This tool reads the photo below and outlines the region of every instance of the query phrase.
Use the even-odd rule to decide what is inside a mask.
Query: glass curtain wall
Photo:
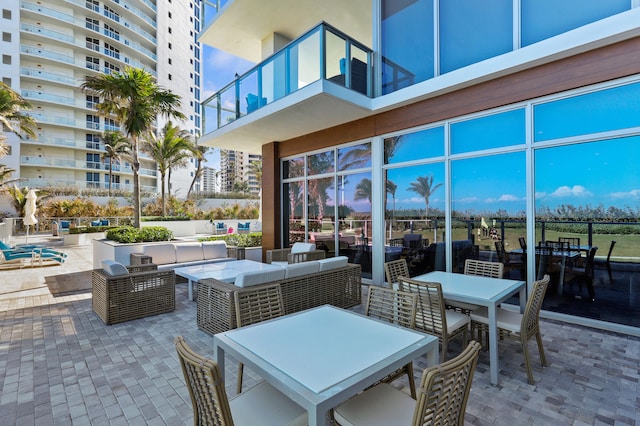
[[[412,1],[390,0],[381,0],[381,34],[380,51],[382,56],[381,79],[381,93],[386,94],[481,61],[498,56],[631,9],[633,0],[519,0],[515,2],[511,0],[416,0]]]
[[[327,257],[340,256],[347,256],[350,263],[361,264],[364,278],[371,278],[372,265],[371,250],[375,234],[372,224],[372,204],[371,143],[367,142],[309,154],[283,161],[283,235],[283,246],[287,247],[298,241],[314,242],[317,248],[325,251]]]

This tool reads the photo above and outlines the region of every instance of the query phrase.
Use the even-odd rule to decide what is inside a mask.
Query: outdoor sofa
[[[225,241],[205,241],[201,242],[182,242],[152,243],[142,246],[141,252],[130,254],[130,265],[139,265],[145,263],[152,263],[156,265],[158,270],[167,270],[180,267],[197,265],[220,261],[226,261],[236,259],[236,257],[230,258],[228,248]]]
[[[355,306],[361,303],[361,265],[347,263],[345,257],[337,257],[286,265],[282,267],[285,271],[279,279],[254,285],[256,288],[276,283],[280,284],[284,304],[285,314],[288,314],[327,304],[343,308]],[[234,299],[234,292],[240,287],[233,283],[224,282],[214,279],[199,280],[197,295],[197,323],[199,328],[211,334],[227,331],[236,327],[236,321]],[[305,273],[309,270],[316,272]],[[236,284],[240,279],[236,278]]]

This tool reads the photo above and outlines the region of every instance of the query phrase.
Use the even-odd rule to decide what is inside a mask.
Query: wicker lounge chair
[[[277,263],[290,264],[313,260],[325,259],[326,254],[325,250],[317,250],[315,244],[311,243],[295,243],[291,248],[266,250],[266,263]]]
[[[468,328],[470,321],[469,316],[453,310],[445,309],[445,304],[443,296],[442,288],[440,283],[426,282],[414,280],[408,278],[400,277],[399,280],[399,290],[417,294],[418,296],[418,307],[416,313],[416,329],[438,336],[442,345],[441,360],[443,363],[446,359],[449,340],[458,335],[462,335],[463,341],[466,345]]]
[[[500,335],[515,338],[521,342],[527,373],[529,384],[534,384],[534,382],[528,348],[528,340],[535,336],[538,346],[542,366],[547,366],[546,358],[544,352],[539,325],[539,315],[542,304],[550,279],[546,274],[543,279],[534,282],[532,292],[529,297],[524,314],[503,309],[498,308],[497,313],[497,324]],[[479,339],[481,337],[482,332],[488,332],[488,314],[485,307],[471,313],[472,323],[472,327],[478,331]]]
[[[305,410],[266,382],[262,382],[231,399],[226,396],[224,379],[219,370],[218,364],[212,360],[202,357],[189,347],[182,336],[177,336],[174,341],[193,407],[195,426],[211,425],[216,426],[250,426],[261,425],[266,426],[287,425],[298,426],[307,425],[308,416]]]
[[[368,297],[365,308],[365,315],[371,317],[403,326],[409,328],[415,328],[417,301],[417,295],[376,286],[370,286]],[[416,391],[413,370],[413,363],[411,362],[385,377],[382,382],[388,383],[406,374],[408,378],[412,398],[416,399]]]
[[[173,270],[158,271],[156,264],[143,264],[145,265],[128,266],[125,271],[112,275],[103,269],[97,269],[92,272],[92,306],[95,313],[108,325],[172,311],[175,309],[175,274]]]
[[[434,425],[464,425],[464,416],[481,345],[473,340],[461,354],[451,360],[424,370],[417,400],[412,399],[405,393],[388,384],[380,384],[358,395],[335,409],[334,416],[340,426],[372,426],[405,425],[419,426]]]

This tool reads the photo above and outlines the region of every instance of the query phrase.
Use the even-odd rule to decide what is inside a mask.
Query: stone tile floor
[[[178,285],[176,312],[106,327],[92,311],[90,293],[83,293],[55,298],[44,295],[0,300],[0,411],[3,424],[30,425],[140,424],[161,425],[188,424],[192,422],[192,409],[173,344],[175,335],[182,335],[199,352],[212,354],[212,337],[196,328],[196,304],[187,300],[186,285]],[[518,343],[507,340],[501,343],[500,386],[492,386],[489,382],[487,353],[481,353],[467,409],[466,422],[473,425],[640,425],[640,339],[547,320],[543,320],[544,343],[550,365],[542,369],[534,356],[535,385],[528,385]],[[227,364],[227,390],[234,396],[236,365],[231,359]],[[425,366],[424,359],[416,361],[417,376]],[[247,386],[257,378],[248,372]],[[453,343],[451,353],[460,350],[460,344]],[[398,386],[407,385],[400,380]]]
[[[164,425],[191,424],[193,420],[191,404],[173,344],[173,338],[181,334],[195,350],[212,355],[212,337],[196,327],[196,303],[188,301],[186,284],[178,284],[175,312],[106,327],[91,309],[91,294],[87,292],[55,297],[44,290],[6,293],[0,299],[0,425],[125,425],[134,424]],[[536,384],[528,385],[519,343],[509,340],[500,342],[500,385],[490,385],[487,353],[481,353],[466,412],[466,423],[472,425],[640,425],[640,339],[550,320],[542,320],[543,340],[549,364],[545,369],[540,366],[534,342],[530,343]],[[227,360],[226,382],[229,395],[235,395],[236,362]],[[414,364],[418,382],[426,360],[420,359]],[[245,384],[250,385],[260,379],[246,369]],[[461,350],[461,343],[450,344],[450,356]],[[16,273],[1,272],[0,281],[17,277]],[[399,380],[396,386],[405,387],[407,383]],[[71,262],[68,272],[77,272]]]

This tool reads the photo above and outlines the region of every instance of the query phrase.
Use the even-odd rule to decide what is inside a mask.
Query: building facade
[[[256,0],[229,0],[202,34],[200,41],[259,64],[208,99],[204,105],[209,127],[201,143],[263,154],[263,192],[275,195],[263,198],[263,248],[287,246],[297,239],[330,241],[329,255],[343,254],[360,265],[373,284],[384,283],[383,263],[397,256],[395,241],[409,234],[420,234],[419,249],[402,251],[413,275],[434,269],[461,272],[465,257],[498,260],[497,241],[524,260],[521,270],[510,272],[513,278],[526,278],[529,284],[556,265],[548,265],[530,248],[558,238],[580,238],[574,257],[582,263],[591,249],[597,248],[595,267],[619,256],[610,274],[578,277],[555,271],[554,284],[544,303],[549,315],[577,317],[583,322],[638,334],[640,317],[629,302],[636,297],[634,272],[640,262],[639,212],[640,66],[640,2],[633,0],[602,2],[594,0],[500,0],[491,2],[420,0],[413,1],[367,0],[348,2],[275,2],[266,7]],[[629,288],[620,295],[611,290],[612,286]]]
[[[110,177],[108,160],[102,158],[104,147],[101,137],[105,131],[119,130],[116,120],[98,116],[96,106],[101,99],[83,92],[80,88],[85,76],[118,72],[127,67],[139,67],[151,72],[157,79],[158,84],[181,97],[181,109],[187,118],[180,126],[195,135],[199,133],[201,125],[200,102],[200,46],[196,38],[200,29],[200,0],[154,1],[80,1],[54,0],[45,2],[9,0],[2,3],[2,61],[0,71],[3,80],[32,104],[33,108],[29,113],[36,119],[38,140],[20,140],[10,135],[11,154],[2,161],[17,172],[11,177],[20,178],[20,185],[37,188],[50,187],[65,187],[79,189],[108,188],[110,179],[113,189],[132,190],[133,176],[130,164],[125,159],[113,165],[113,173]],[[160,185],[155,163],[143,154],[141,158],[140,175],[141,190],[155,193]],[[188,167],[174,171],[172,178],[172,193],[186,195],[196,167],[190,162]],[[162,128],[164,122],[158,122],[158,128]]]
[[[243,188],[243,191],[253,195],[259,194],[260,190],[260,180],[258,175],[251,166],[252,163],[261,161],[261,156],[257,154],[232,150],[221,150],[221,169],[220,173],[221,187],[221,192],[238,192],[238,188]]]

